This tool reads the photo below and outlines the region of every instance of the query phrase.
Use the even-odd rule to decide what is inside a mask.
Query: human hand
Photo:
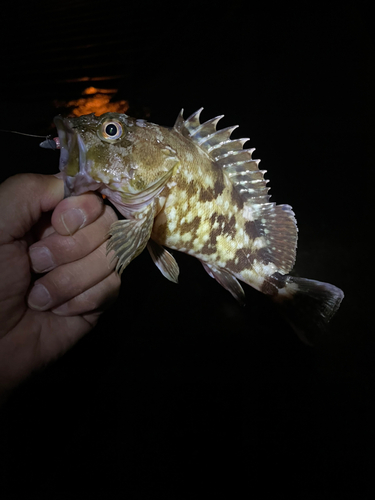
[[[101,198],[93,193],[63,199],[63,182],[54,176],[23,174],[8,178],[0,187],[0,391],[0,396],[6,393],[36,370],[61,355],[94,327],[105,306],[117,297],[121,280],[106,256],[106,243],[109,227],[117,218],[113,210],[108,206],[103,205]]]

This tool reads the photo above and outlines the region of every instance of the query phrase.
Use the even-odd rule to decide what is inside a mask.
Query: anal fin
[[[231,293],[234,298],[243,305],[245,305],[245,294],[242,287],[236,278],[230,273],[224,269],[215,267],[215,266],[202,262],[202,264],[207,273],[213,278],[222,286]]]
[[[174,258],[166,249],[150,239],[148,242],[147,247],[153,261],[165,278],[175,283],[178,283],[179,269],[177,262]]]

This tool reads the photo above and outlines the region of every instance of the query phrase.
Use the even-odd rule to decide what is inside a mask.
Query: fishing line
[[[1,132],[5,132],[17,134],[27,136],[39,138],[43,138],[45,140],[40,143],[41,148],[52,149],[60,149],[60,143],[58,138],[53,139],[52,140],[51,135],[39,135],[26,133],[10,130],[0,129]]]
[[[5,132],[13,133],[21,135],[29,136],[34,137],[44,138],[47,139],[51,137],[50,135],[47,136],[43,135],[39,135],[24,133],[16,131],[10,130],[0,129],[0,131]]]

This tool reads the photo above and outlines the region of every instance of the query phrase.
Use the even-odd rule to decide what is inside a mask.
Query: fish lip
[[[59,170],[63,173],[64,183],[64,197],[67,197],[73,194],[77,176],[84,175],[85,171],[87,156],[87,151],[83,140],[79,133],[72,127],[72,124],[69,118],[65,118],[59,115],[54,118],[54,122],[56,127],[60,143],[60,153]],[[76,149],[78,144],[79,166],[79,172],[73,176],[68,175],[66,171],[68,167],[70,157],[72,152]]]
[[[57,130],[60,143],[60,166],[59,164],[60,171],[64,172],[66,166],[69,160],[69,147],[71,146],[73,138],[75,134],[72,128],[68,119],[59,115],[54,118],[54,123]]]

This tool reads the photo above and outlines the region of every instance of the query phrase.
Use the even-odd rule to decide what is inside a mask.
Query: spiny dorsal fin
[[[267,182],[264,178],[265,170],[259,170],[259,161],[252,158],[253,149],[243,149],[244,144],[249,138],[235,139],[230,139],[231,134],[238,126],[228,127],[220,130],[216,129],[217,124],[223,116],[219,116],[204,123],[200,123],[201,108],[184,121],[182,109],[174,126],[175,130],[188,137],[204,151],[208,154],[218,168],[223,168],[248,208],[251,212],[259,236],[264,239],[265,245],[258,251],[263,261],[274,263],[281,274],[287,273],[292,269],[295,260],[297,243],[297,227],[293,211],[289,205],[277,205],[269,200]]]
[[[174,125],[174,129],[186,137],[190,137],[200,148],[208,154],[215,164],[224,169],[245,202],[260,204],[268,203],[270,197],[268,193],[269,188],[266,185],[268,181],[264,179],[265,170],[261,171],[258,167],[260,160],[256,160],[252,159],[252,154],[255,149],[243,149],[244,143],[248,141],[248,138],[230,140],[231,133],[239,126],[228,127],[220,130],[216,129],[218,121],[225,115],[221,115],[203,123],[200,123],[200,115],[203,109],[201,108],[187,119],[183,120],[183,111],[182,109]]]

